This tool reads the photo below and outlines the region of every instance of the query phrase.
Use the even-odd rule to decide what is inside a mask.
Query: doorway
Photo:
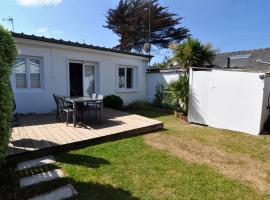
[[[83,64],[79,63],[69,63],[69,72],[70,90],[70,96],[83,96]]]

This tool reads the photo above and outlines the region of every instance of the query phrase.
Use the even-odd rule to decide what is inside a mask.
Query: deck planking
[[[156,120],[137,115],[111,109],[105,108],[103,112],[103,120],[100,122],[90,120],[90,122],[84,122],[76,127],[75,128],[71,122],[67,127],[66,123],[57,121],[54,114],[39,114],[23,115],[19,116],[19,126],[12,128],[11,139],[8,154],[6,159],[11,162],[17,162],[22,161],[30,157],[32,158],[46,155],[52,153],[56,153],[81,148],[115,140],[142,134],[163,128],[163,123]]]

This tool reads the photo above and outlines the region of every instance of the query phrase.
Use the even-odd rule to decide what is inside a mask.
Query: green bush
[[[189,79],[187,74],[185,73],[181,75],[180,75],[179,79],[175,81],[172,81],[168,86],[165,91],[165,102],[173,107],[175,106],[179,108],[185,115],[187,115],[188,109],[188,105],[189,87]]]
[[[11,128],[12,113],[13,105],[13,97],[9,79],[12,71],[12,65],[16,57],[17,53],[16,46],[13,38],[10,32],[5,29],[0,25],[0,163],[2,163],[6,154],[8,146],[10,136]]]
[[[122,109],[123,105],[123,99],[122,101],[121,97],[114,95],[108,95],[110,96],[105,96],[103,100],[103,103],[105,107],[107,107],[115,109]]]
[[[162,108],[164,103],[164,85],[160,83],[158,83],[155,88],[155,97],[152,103],[153,105],[153,106],[157,107]]]
[[[146,109],[150,107],[148,102],[144,101],[135,101],[131,103],[124,108],[127,110],[132,110],[130,111],[141,110]]]

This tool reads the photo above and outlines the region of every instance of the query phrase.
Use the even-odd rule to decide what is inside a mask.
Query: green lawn
[[[94,147],[68,153],[63,155],[59,160],[64,170],[68,173],[70,180],[79,193],[78,199],[260,199],[260,195],[255,192],[250,188],[236,181],[233,181],[219,174],[215,170],[203,165],[192,164],[170,155],[164,151],[156,150],[145,144],[142,137],[135,138],[127,139],[120,141],[104,144]]]
[[[149,136],[141,136],[108,143],[68,153],[61,155],[58,159],[61,165],[68,175],[70,181],[78,191],[79,195],[76,199],[263,199],[269,197],[266,193],[261,191],[244,181],[235,178],[222,173],[216,168],[210,164],[198,163],[190,161],[184,157],[175,154],[168,149],[163,150],[147,144],[145,137],[149,140]],[[269,145],[270,141],[268,137],[251,137],[245,134],[190,125],[180,121],[172,116],[152,111],[143,111],[138,113],[143,115],[161,120],[165,123],[165,130],[161,131],[157,134],[163,137],[178,137],[187,141],[191,141],[195,140],[204,145],[210,146],[214,146],[226,152],[235,153],[251,154],[252,159],[265,160],[269,153],[265,151],[267,147],[259,147],[256,145]],[[225,133],[224,137],[219,134]]]
[[[143,110],[136,113],[149,117],[157,119],[164,122],[165,128],[159,132],[103,144],[63,154],[57,156],[58,166],[65,171],[67,177],[47,183],[43,183],[20,191],[16,194],[22,199],[51,190],[66,183],[71,183],[80,194],[73,199],[97,200],[104,199],[116,200],[123,199],[197,199],[270,199],[270,148],[270,136],[264,136],[256,137],[241,133],[188,124],[170,115],[150,110]]]

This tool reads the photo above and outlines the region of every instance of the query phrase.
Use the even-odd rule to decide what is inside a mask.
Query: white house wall
[[[147,78],[148,96],[148,101],[151,102],[154,100],[156,91],[156,87],[159,83],[164,85],[162,86],[166,87],[171,81],[174,81],[178,79],[180,74],[180,72],[154,72],[150,73],[147,73]]]
[[[207,104],[202,103],[189,105],[189,121],[191,122],[200,123],[201,121],[196,122],[198,111],[203,110],[206,121],[203,123],[212,127],[220,128],[244,132],[252,134],[259,134],[261,130],[261,124],[262,106],[264,91],[264,80],[260,79],[261,73],[242,72],[234,71],[213,70],[209,72],[205,71],[192,71],[193,83],[197,73],[210,73],[212,74],[206,79],[199,84],[209,87],[204,90],[208,91],[208,95],[204,95],[193,97],[193,95],[199,92],[197,90],[190,94],[191,98],[197,98],[198,102],[203,102],[207,99]]]
[[[129,103],[136,100],[147,100],[146,78],[147,58],[140,57],[121,54],[81,48],[77,47],[71,47],[64,45],[51,44],[49,43],[16,38],[16,43],[19,50],[19,54],[23,56],[34,56],[43,58],[43,71],[44,83],[42,89],[32,89],[28,88],[24,89],[16,89],[14,86],[14,78],[12,85],[17,107],[16,111],[20,113],[28,113],[32,112],[37,113],[44,113],[53,111],[55,108],[55,104],[52,97],[53,93],[69,96],[69,60],[87,61],[96,62],[98,67],[98,73],[97,82],[99,90],[96,92],[105,95],[115,94],[119,96],[123,99],[125,104]],[[138,88],[130,92],[118,92],[116,87],[117,85],[116,67],[119,65],[126,65],[137,66],[138,72]]]

